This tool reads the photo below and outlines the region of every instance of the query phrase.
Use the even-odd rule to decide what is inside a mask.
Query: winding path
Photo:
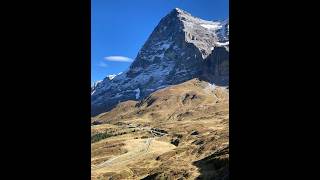
[[[150,146],[152,142],[155,138],[149,138],[144,141],[145,142],[142,147],[141,147],[136,150],[132,151],[129,152],[118,156],[110,159],[92,168],[94,169],[98,169],[109,166],[109,167],[112,166],[116,165],[123,164],[133,159],[140,157],[145,154],[148,153]]]

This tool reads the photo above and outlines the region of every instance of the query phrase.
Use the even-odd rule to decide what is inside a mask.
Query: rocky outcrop
[[[229,84],[229,53],[226,47],[217,47],[206,59],[203,63],[202,71],[200,77],[205,80],[212,82],[217,85],[226,86]]]

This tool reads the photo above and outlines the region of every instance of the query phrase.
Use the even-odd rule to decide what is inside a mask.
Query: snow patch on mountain
[[[212,83],[208,83],[208,84],[205,88],[204,90],[208,92],[209,93],[213,92],[215,90],[216,86],[216,85]]]
[[[93,95],[96,91],[96,89],[102,81],[103,80],[97,80],[99,81],[95,81],[91,83],[91,95]]]
[[[225,42],[216,42],[216,45],[219,46],[225,46],[229,45],[229,41]]]
[[[212,22],[211,24],[201,24],[201,26],[208,29],[213,30],[221,29],[222,27],[220,23],[216,22]]]
[[[136,92],[135,96],[137,100],[138,99],[140,98],[140,88],[138,88],[134,90]]]
[[[114,74],[113,74],[111,75],[106,76],[110,79],[108,80],[111,80],[118,75]]]
[[[114,79],[115,77],[121,75],[123,73],[121,72],[117,74],[115,74],[107,75],[106,78],[108,78],[110,80]]]
[[[91,83],[91,88],[95,87],[98,83],[102,82],[102,80],[97,80],[99,81],[95,81]]]

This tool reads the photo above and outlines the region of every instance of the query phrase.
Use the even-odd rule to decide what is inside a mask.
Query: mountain
[[[91,94],[93,94],[97,88],[98,86],[102,81],[103,80],[97,80],[99,81],[95,81],[91,83]]]
[[[185,82],[158,90],[138,101],[132,100],[120,103],[110,111],[98,115],[92,118],[92,122],[91,169],[92,179],[153,179],[157,180],[166,179],[211,179],[224,180],[229,179],[228,165],[229,155],[229,91],[227,88],[218,86],[196,78]]]
[[[115,107],[119,102],[123,102],[129,100],[140,100],[157,90],[169,86],[181,83],[194,78],[199,78],[220,86],[227,86],[229,79],[229,24],[228,20],[222,21],[209,21],[194,17],[189,13],[180,9],[175,8],[161,20],[138,53],[134,61],[128,70],[112,79],[106,78],[101,82],[97,84],[92,92],[91,101],[92,116],[108,111]]]
[[[117,74],[115,74],[107,75],[105,79],[104,77],[104,80],[100,80],[92,82],[91,87],[91,95],[95,93],[96,89],[100,89],[101,87],[106,85],[106,84],[110,83],[112,79],[116,77],[118,75],[122,74],[122,72],[121,72]]]

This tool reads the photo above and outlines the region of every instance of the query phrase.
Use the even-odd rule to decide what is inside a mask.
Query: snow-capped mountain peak
[[[138,100],[161,88],[180,83],[196,77],[202,77],[216,84],[228,84],[228,47],[229,43],[226,34],[226,24],[221,21],[209,21],[194,17],[189,13],[176,7],[161,20],[138,53],[135,59],[128,70],[121,74],[108,76],[100,83],[95,87],[94,92],[91,97],[92,113],[94,115],[109,110],[120,102],[128,100]]]

